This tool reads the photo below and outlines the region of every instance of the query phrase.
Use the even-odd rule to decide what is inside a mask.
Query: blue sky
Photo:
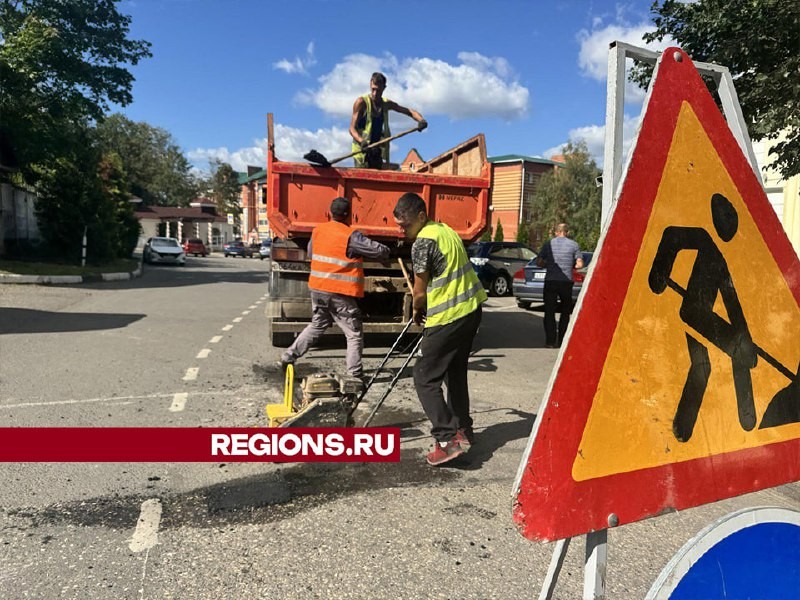
[[[313,147],[330,158],[350,152],[349,121],[355,97],[368,91],[369,75],[378,69],[388,76],[385,96],[421,112],[429,123],[428,130],[404,137],[392,145],[392,159],[398,163],[413,146],[428,160],[478,133],[485,133],[488,154],[552,155],[565,141],[583,138],[601,164],[606,87],[605,79],[608,41],[618,39],[642,46],[641,33],[653,29],[649,7],[652,0],[563,0],[541,1],[491,0],[372,2],[332,0],[279,1],[239,0],[123,0],[118,9],[132,17],[130,37],[151,41],[153,56],[131,69],[134,75],[133,103],[121,110],[127,117],[167,129],[198,168],[206,169],[210,158],[220,158],[242,171],[246,165],[265,165],[266,112],[275,114],[277,153],[281,160],[302,160],[302,155]],[[626,104],[626,141],[633,136],[644,93],[629,88]],[[414,125],[408,118],[392,113],[392,129],[395,134]]]

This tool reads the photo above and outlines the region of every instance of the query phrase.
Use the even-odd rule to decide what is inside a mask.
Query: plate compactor
[[[287,365],[284,390],[284,401],[280,404],[267,405],[266,409],[269,427],[347,427],[355,425],[353,414],[386,364],[398,348],[403,337],[413,324],[409,321],[369,380],[366,384],[358,377],[340,375],[329,373],[317,373],[304,378],[300,385],[301,395],[297,398],[294,393],[294,372],[293,365]],[[375,405],[362,426],[367,427],[416,353],[422,340],[421,331],[406,349],[397,352],[396,357],[409,351],[402,365],[394,375],[383,395]]]

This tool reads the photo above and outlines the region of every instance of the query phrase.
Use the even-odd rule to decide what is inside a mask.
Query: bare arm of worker
[[[427,123],[422,115],[415,110],[400,105],[393,101],[388,101],[385,103],[387,109],[396,111],[412,118],[421,125],[420,130],[424,129],[427,125]]]
[[[390,249],[385,245],[371,239],[365,236],[358,231],[354,231],[349,238],[346,253],[349,258],[365,258],[380,261],[384,261],[389,257]]]
[[[363,97],[359,96],[354,103],[349,132],[351,136],[356,143],[361,143],[363,140],[358,132],[356,127],[360,116],[364,115],[366,108],[366,103]]]
[[[415,277],[413,286],[412,299],[413,321],[417,324],[422,324],[425,320],[427,305],[427,288],[430,275],[428,271],[420,273],[415,273]]]

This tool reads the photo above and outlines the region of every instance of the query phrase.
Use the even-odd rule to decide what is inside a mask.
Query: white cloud
[[[602,170],[604,162],[605,125],[587,125],[570,130],[568,136],[568,141],[575,143],[581,140],[586,142],[589,152]],[[625,115],[623,123],[623,157],[626,157],[637,130],[640,120],[640,115],[632,116]],[[543,155],[549,158],[554,155],[562,152],[563,144],[546,150]]]
[[[305,58],[297,57],[293,60],[283,59],[272,64],[274,69],[285,71],[288,74],[300,73],[298,74],[307,74],[309,68],[317,64],[314,52],[314,42],[312,41],[307,45]]]
[[[347,130],[337,127],[313,131],[294,128],[279,124],[275,124],[276,156],[282,161],[306,162],[303,156],[313,148],[330,160],[349,153],[352,141]],[[209,161],[216,159],[228,163],[237,171],[245,172],[248,165],[266,167],[267,138],[254,139],[254,145],[231,152],[226,147],[214,148],[198,148],[187,153],[189,159],[201,168],[205,168]]]
[[[647,32],[653,30],[653,25],[647,21],[636,25],[612,24],[601,28],[602,22],[596,18],[591,31],[584,29],[578,32],[577,37],[580,44],[578,63],[582,74],[598,81],[605,81],[607,77],[609,43],[616,40],[629,43],[636,46],[658,51],[662,50],[674,43],[670,38],[660,42],[645,43],[642,36]],[[645,95],[645,91],[635,84],[627,82],[625,88],[625,101],[633,103],[641,103]],[[628,72],[633,61],[628,60],[627,65]]]
[[[497,117],[507,120],[518,119],[527,113],[529,102],[529,90],[518,82],[508,61],[502,58],[487,57],[475,52],[463,52],[458,55],[459,64],[451,64],[441,60],[428,58],[409,58],[401,60],[390,54],[380,57],[363,54],[348,55],[328,73],[319,78],[319,88],[303,90],[296,98],[302,103],[316,106],[329,115],[349,119],[355,99],[368,91],[370,75],[376,71],[384,72],[388,80],[385,96],[405,106],[418,110],[424,115],[444,115],[452,119],[484,117]]]

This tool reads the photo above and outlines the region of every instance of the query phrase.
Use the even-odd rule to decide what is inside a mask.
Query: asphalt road
[[[540,312],[519,310],[511,298],[489,300],[470,362],[470,378],[478,441],[466,459],[453,468],[431,469],[423,461],[431,440],[410,379],[405,376],[390,396],[373,424],[402,426],[402,461],[397,464],[306,464],[281,466],[253,463],[215,464],[0,464],[0,598],[150,599],[161,598],[512,598],[537,596],[554,545],[533,543],[519,536],[511,517],[511,487],[558,350],[545,350]],[[190,258],[186,267],[147,267],[139,280],[75,286],[0,286],[0,422],[5,426],[265,426],[264,404],[281,401],[282,381],[275,365],[280,353],[269,344],[264,316],[268,261],[216,257]],[[767,505],[800,508],[800,489],[791,485],[621,527],[609,532],[608,598],[641,598],[678,547],[715,519],[741,507]],[[583,539],[572,542],[556,592],[556,598],[578,598],[582,589]],[[297,366],[298,378],[316,371],[342,370],[344,344],[332,342],[309,353]],[[364,368],[376,367],[392,340],[368,339]],[[382,378],[365,403],[381,395]]]

